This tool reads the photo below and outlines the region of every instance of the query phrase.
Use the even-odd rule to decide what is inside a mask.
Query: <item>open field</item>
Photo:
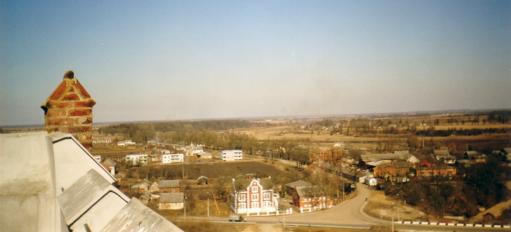
[[[332,135],[325,131],[313,132],[302,130],[295,130],[293,126],[276,126],[274,127],[264,127],[242,128],[234,130],[232,131],[239,133],[246,134],[254,137],[259,140],[302,140],[312,142],[375,142],[400,139],[398,136],[376,137],[351,136],[336,134]]]
[[[189,179],[195,179],[201,176],[207,176],[208,178],[233,177],[234,173],[238,175],[253,174],[256,176],[277,176],[286,174],[282,170],[270,164],[265,163],[261,161],[236,161],[234,162],[225,162],[203,163],[176,165],[165,165],[151,166],[152,171],[159,173],[166,173],[168,176],[178,178],[182,177],[182,173],[184,169],[184,175]]]
[[[426,216],[424,213],[408,205],[405,205],[401,202],[386,196],[383,192],[379,191],[373,191],[370,196],[367,204],[364,210],[369,215],[373,217],[382,219],[387,220],[392,220],[393,215],[395,220],[416,220],[425,218]]]

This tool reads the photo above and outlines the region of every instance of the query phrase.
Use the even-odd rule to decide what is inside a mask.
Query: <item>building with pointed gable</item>
[[[278,211],[278,194],[273,191],[266,182],[259,179],[252,179],[249,185],[244,190],[235,191],[233,204],[232,206],[235,213],[240,214],[248,214],[275,213]]]
[[[92,125],[93,121],[92,108],[96,103],[94,100],[78,80],[74,77],[74,73],[71,71],[66,72],[62,81],[44,103],[41,107],[44,111],[45,117],[45,128],[49,133],[59,131],[59,132],[70,133],[87,149],[91,149],[92,145]]]

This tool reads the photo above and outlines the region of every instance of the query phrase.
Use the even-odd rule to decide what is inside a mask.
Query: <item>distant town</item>
[[[206,224],[217,230],[242,230],[250,222],[283,225],[345,228],[355,224],[354,230],[378,231],[412,228],[416,230],[456,227],[461,230],[482,229],[508,229],[511,216],[511,110],[451,112],[379,114],[302,118],[245,119],[93,124],[92,111],[95,102],[71,73],[67,73],[63,81],[43,106],[47,131],[71,133],[92,158],[116,180],[112,184],[129,198],[134,198],[181,228],[192,230]],[[3,127],[0,132],[10,134],[42,129],[42,127]]]

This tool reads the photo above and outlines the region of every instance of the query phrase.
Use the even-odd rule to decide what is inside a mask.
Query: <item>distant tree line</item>
[[[438,130],[434,130],[433,128],[426,130],[415,131],[415,135],[420,136],[438,136],[442,137],[454,135],[463,136],[471,136],[485,134],[506,133],[510,133],[511,129],[507,128],[497,128],[475,129],[466,129],[460,130],[456,129]]]
[[[309,163],[309,148],[302,146],[305,141],[277,140],[258,140],[252,136],[240,133],[229,132],[231,129],[240,128],[246,128],[255,125],[251,122],[240,120],[215,120],[213,121],[201,121],[171,122],[145,123],[134,123],[114,125],[103,127],[98,130],[102,133],[113,134],[122,134],[136,142],[141,143],[145,143],[149,140],[154,139],[157,135],[161,142],[166,142],[174,144],[188,144],[193,143],[206,145],[207,149],[221,150],[226,149],[241,149],[249,154],[253,154],[265,156],[269,158],[278,158],[297,161],[300,165]]]

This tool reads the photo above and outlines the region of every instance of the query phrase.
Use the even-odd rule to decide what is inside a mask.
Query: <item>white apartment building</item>
[[[180,153],[176,154],[165,154],[161,155],[161,163],[164,164],[176,163],[180,162],[184,162],[184,154]]]
[[[129,154],[125,156],[125,162],[128,164],[134,165],[138,165],[139,164],[144,165],[148,163],[148,156],[145,154]]]
[[[119,146],[129,146],[136,145],[136,143],[130,140],[123,140],[125,141],[120,141],[116,144]]]
[[[229,161],[238,160],[242,160],[243,158],[243,151],[241,150],[223,150],[222,152],[221,150],[220,156],[223,161]]]

